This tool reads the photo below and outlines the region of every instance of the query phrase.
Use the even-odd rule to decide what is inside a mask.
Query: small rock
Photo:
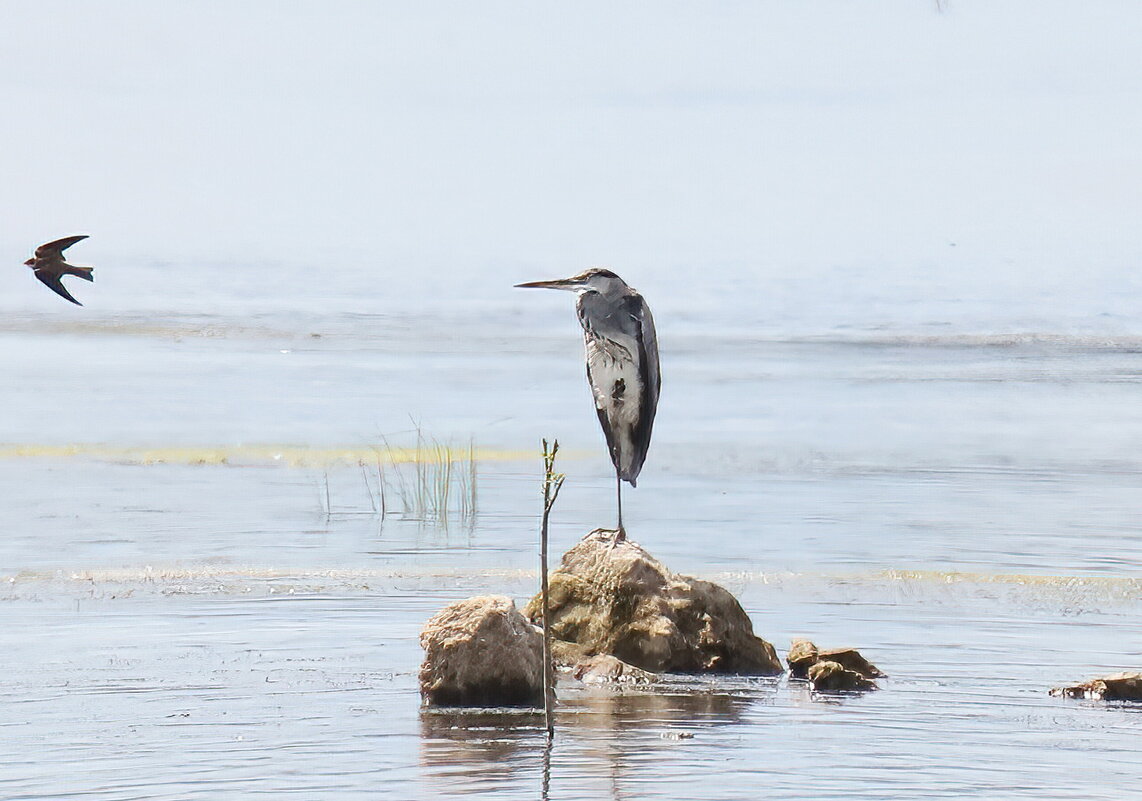
[[[632,683],[644,684],[656,681],[658,677],[654,674],[624,662],[611,655],[599,654],[587,657],[573,666],[572,671],[575,678],[587,683]]]
[[[751,621],[732,594],[717,584],[672,573],[639,545],[629,540],[614,544],[612,531],[593,530],[563,556],[560,567],[549,576],[553,637],[581,645],[586,655],[607,654],[644,671],[663,672],[775,675],[783,671],[772,645],[754,635]],[[538,595],[527,606],[524,613],[535,622],[542,617]]]
[[[613,656],[588,653],[586,648],[578,644],[559,640],[552,640],[552,655],[555,666],[569,670],[575,678],[588,683],[649,683],[659,680],[657,675],[628,664]]]
[[[1097,678],[1082,684],[1050,689],[1050,695],[1059,697],[1084,698],[1095,700],[1113,700],[1142,701],[1142,672],[1121,672],[1101,678]]]
[[[807,639],[793,639],[786,659],[792,678],[806,678],[810,667],[818,661],[818,650],[816,645]]]
[[[795,678],[807,678],[810,667],[818,662],[827,661],[835,662],[867,679],[886,677],[884,673],[860,654],[856,649],[848,648],[820,651],[813,642],[803,639],[793,639],[786,660],[790,668],[791,676]]]
[[[854,648],[826,650],[818,652],[818,660],[823,661],[832,661],[840,664],[847,669],[855,672],[868,679],[886,677],[884,673],[866,659]]]
[[[427,622],[420,636],[420,642],[426,653],[419,675],[421,693],[426,703],[437,706],[543,706],[542,634],[524,618],[511,599],[503,596],[479,596],[449,604]]]
[[[808,669],[808,678],[813,689],[820,692],[864,691],[878,689],[877,685],[870,679],[865,677],[858,672],[844,667],[840,662],[826,660],[817,662]]]

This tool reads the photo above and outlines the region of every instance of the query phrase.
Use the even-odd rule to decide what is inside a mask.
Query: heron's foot
[[[610,549],[612,550],[620,543],[626,542],[627,538],[625,528],[621,527],[613,530],[613,536],[611,539]]]

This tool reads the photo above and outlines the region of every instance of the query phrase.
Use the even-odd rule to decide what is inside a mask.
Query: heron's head
[[[529,282],[515,285],[519,288],[546,288],[573,291],[578,293],[587,292],[597,292],[603,294],[609,294],[614,291],[628,288],[625,282],[618,276],[607,268],[590,268],[574,276],[563,279]]]

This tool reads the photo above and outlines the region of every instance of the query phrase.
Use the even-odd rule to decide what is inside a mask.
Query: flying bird
[[[650,309],[640,294],[609,269],[591,268],[570,278],[517,284],[522,288],[547,288],[577,292],[576,309],[584,334],[588,380],[616,474],[618,514],[615,542],[626,539],[622,521],[621,482],[626,481],[634,487],[648,452],[661,383],[657,337]]]
[[[83,305],[72,296],[62,283],[62,276],[71,275],[93,282],[93,267],[80,267],[68,264],[64,259],[63,251],[80,241],[87,238],[87,235],[77,235],[56,240],[42,245],[36,249],[34,257],[23,263],[33,269],[35,277],[63,298],[77,305]]]

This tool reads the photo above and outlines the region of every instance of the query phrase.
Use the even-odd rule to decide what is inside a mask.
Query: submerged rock
[[[1113,700],[1142,701],[1142,672],[1121,672],[1073,686],[1057,687],[1050,690],[1051,695],[1060,697],[1085,698],[1096,700]]]
[[[810,678],[809,673],[812,666],[820,662],[830,661],[834,662],[866,679],[880,678],[886,675],[861,655],[856,649],[848,648],[820,651],[812,641],[802,639],[793,639],[786,660],[790,669],[791,676],[795,678]]]
[[[822,660],[814,663],[807,671],[807,677],[813,689],[820,692],[866,691],[878,689],[875,682],[856,671],[848,669],[839,662],[828,660]]]
[[[598,654],[584,658],[576,664],[572,671],[575,678],[587,683],[647,684],[656,681],[658,677],[654,674],[624,662],[613,656],[602,654]]]
[[[754,635],[751,621],[732,594],[717,584],[673,573],[633,541],[614,543],[612,531],[594,530],[567,552],[549,580],[552,609],[552,633],[556,639],[579,644],[587,656],[608,655],[649,672],[713,673],[759,675],[774,675],[784,671],[772,645]],[[534,597],[524,611],[533,622],[542,618],[539,596]]]
[[[613,656],[604,654],[589,654],[585,648],[578,644],[554,639],[552,645],[553,660],[556,666],[567,670],[577,679],[587,683],[616,683],[627,684],[636,683],[643,684],[655,682],[660,678],[655,674],[629,664]]]
[[[419,675],[421,693],[426,703],[438,706],[543,706],[542,634],[524,618],[511,599],[503,596],[479,596],[450,604],[431,618],[421,632],[420,642],[426,653]]]

